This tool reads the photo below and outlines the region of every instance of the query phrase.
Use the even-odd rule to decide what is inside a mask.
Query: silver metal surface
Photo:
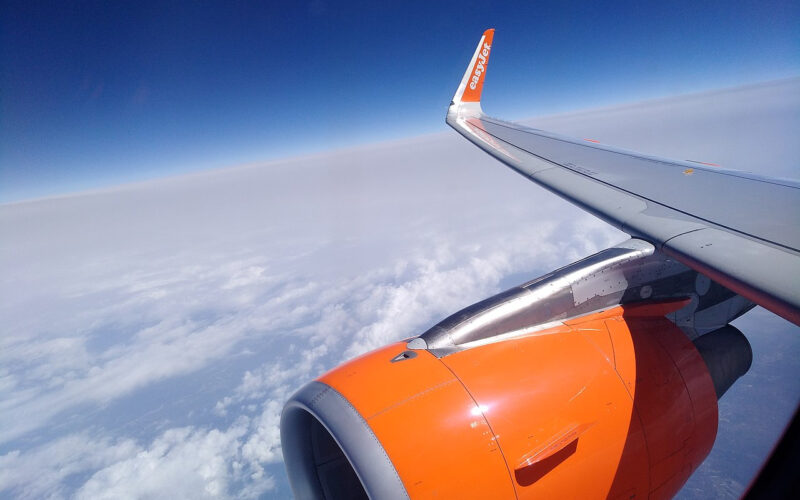
[[[409,344],[422,345],[421,340],[428,349],[440,356],[462,349],[532,333],[557,324],[564,320],[622,304],[676,298],[690,298],[690,304],[667,316],[693,338],[721,327],[753,307],[752,303],[675,260],[655,250],[654,246],[642,240],[632,239],[472,305],[446,318]]]
[[[427,345],[425,341],[425,340],[420,337],[418,337],[414,339],[407,343],[407,348],[410,349],[414,350],[427,349]]]

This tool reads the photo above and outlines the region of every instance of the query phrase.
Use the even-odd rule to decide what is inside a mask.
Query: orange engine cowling
[[[281,424],[283,451],[290,482],[297,498],[618,498],[668,498],[675,494],[711,450],[717,431],[717,395],[704,360],[689,338],[663,315],[682,305],[674,301],[618,307],[561,323],[556,327],[439,356],[425,349],[410,349],[406,342],[392,344],[342,365],[302,388],[286,403]]]

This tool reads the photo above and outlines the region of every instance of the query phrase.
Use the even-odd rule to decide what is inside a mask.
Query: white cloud
[[[0,456],[0,491],[14,490],[17,496],[21,498],[65,497],[68,492],[62,481],[76,474],[103,467],[130,456],[140,449],[131,439],[123,439],[115,442],[107,438],[98,439],[91,437],[88,431],[59,438],[26,452],[15,450]]]
[[[241,461],[242,437],[248,428],[244,421],[223,432],[216,430],[197,430],[190,427],[171,429],[165,432],[148,447],[95,473],[76,493],[77,498],[97,499],[160,498],[217,498],[235,496],[230,490],[231,481],[239,478],[243,472]],[[260,493],[274,486],[274,479],[260,476],[257,480],[251,477],[252,493]]]
[[[131,439],[113,440],[107,437],[95,438],[86,433],[69,435],[25,453],[16,450],[0,457],[0,491],[12,491],[21,498],[63,497],[71,493],[64,483],[90,472],[90,476],[75,493],[76,498],[254,498],[275,487],[275,478],[264,471],[263,465],[280,462],[280,444],[277,423],[282,402],[270,401],[265,406],[263,413],[252,420],[242,417],[225,430],[185,427],[168,429],[144,448]]]
[[[129,186],[95,194],[0,207],[0,265],[4,270],[0,313],[5,332],[0,337],[0,494],[28,498],[71,496],[99,497],[254,497],[264,493],[289,494],[282,471],[278,425],[282,402],[300,385],[347,358],[390,341],[418,334],[437,320],[508,285],[531,278],[622,240],[624,236],[507,170],[451,133],[296,160]],[[624,110],[613,121],[626,124],[608,132],[620,136],[637,129],[648,113],[637,108],[626,123]],[[603,113],[566,119],[564,131],[603,124]]]
[[[245,302],[239,316],[210,324],[179,322],[165,326],[163,322],[136,332],[131,345],[113,346],[99,356],[106,363],[94,365],[84,377],[64,384],[60,392],[50,398],[32,397],[30,406],[18,405],[16,410],[33,408],[45,414],[41,420],[32,419],[31,427],[78,401],[118,398],[137,387],[185,371],[232,350],[236,340],[244,336],[253,317],[261,329],[277,324],[300,333],[277,362],[270,362],[244,372],[239,385],[213,406],[217,416],[252,414],[254,402],[260,413],[224,429],[171,428],[143,448],[126,439],[128,454],[111,463],[75,460],[69,465],[77,474],[98,469],[80,490],[79,495],[123,498],[149,496],[155,491],[166,497],[234,496],[231,484],[246,497],[268,490],[276,480],[263,466],[280,461],[279,418],[283,402],[294,389],[339,361],[380,344],[409,335],[436,318],[496,290],[499,281],[504,275],[538,267],[545,270],[552,262],[556,247],[546,242],[557,226],[548,221],[499,244],[455,248],[445,241],[438,242],[432,256],[399,261],[342,282],[284,284],[279,294],[271,295],[262,303]],[[7,456],[19,467],[48,471],[36,483],[57,490],[62,462],[37,462],[36,456],[46,452],[44,447],[25,452],[13,451]],[[110,456],[120,445],[107,441],[92,444],[96,456]],[[604,246],[616,233],[600,230],[598,242],[587,242],[591,249]],[[24,482],[8,482],[2,487],[27,494]],[[585,218],[576,228],[597,230],[599,223]],[[533,245],[534,235],[544,238],[538,245]]]

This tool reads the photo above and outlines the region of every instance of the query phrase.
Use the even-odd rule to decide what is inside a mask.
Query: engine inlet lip
[[[280,427],[282,451],[289,481],[296,498],[324,498],[322,487],[315,471],[310,433],[310,419],[314,418],[329,432],[350,463],[369,498],[408,499],[408,494],[394,466],[385,450],[363,417],[345,397],[328,385],[314,380],[300,389],[287,401],[282,413]]]

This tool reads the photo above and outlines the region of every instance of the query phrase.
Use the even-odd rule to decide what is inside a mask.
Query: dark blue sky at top
[[[800,9],[797,2],[521,2],[517,5],[457,2],[109,2],[76,1],[72,2],[4,2],[0,10],[0,203],[204,169],[256,162],[444,130],[444,113],[483,28],[497,28],[483,102],[487,113],[511,119],[796,76],[800,73]]]

